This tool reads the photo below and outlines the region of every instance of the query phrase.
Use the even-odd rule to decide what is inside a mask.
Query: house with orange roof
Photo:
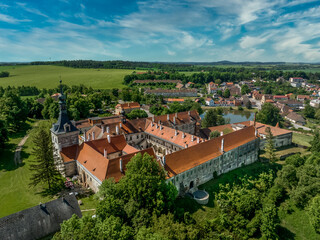
[[[173,102],[183,103],[185,100],[181,98],[169,98],[165,100],[167,103],[175,103]]]
[[[210,82],[207,86],[208,94],[216,94],[218,90],[220,90],[219,86],[213,82]]]
[[[140,109],[140,104],[137,102],[128,102],[130,103],[118,104],[115,106],[115,114],[119,115],[123,113],[127,114],[131,112],[131,111],[136,109]]]
[[[300,101],[310,100],[310,96],[308,95],[297,95],[297,100]]]

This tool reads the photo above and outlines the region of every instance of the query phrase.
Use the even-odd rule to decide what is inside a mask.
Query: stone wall
[[[60,224],[65,220],[69,219],[74,214],[82,218],[82,216],[76,197],[73,195],[69,195],[64,198],[60,198],[13,214],[7,216],[0,219],[0,238],[4,240],[18,240],[16,239],[30,240],[39,239],[54,233],[60,229]]]
[[[274,137],[274,144],[275,148],[283,147],[284,146],[288,146],[292,144],[292,132],[289,133],[277,136]],[[265,148],[266,140],[267,139],[261,139],[260,142],[260,149],[263,150]]]
[[[191,191],[210,180],[213,179],[214,173],[218,175],[225,173],[242,166],[250,164],[258,160],[259,138],[248,143],[231,150],[216,158],[210,160],[204,163],[193,168],[183,172],[167,180],[175,185],[180,195],[184,195],[186,192]]]

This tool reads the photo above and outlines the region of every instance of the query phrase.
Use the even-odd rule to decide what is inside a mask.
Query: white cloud
[[[240,39],[240,47],[244,49],[255,47],[258,45],[265,43],[268,39],[268,37],[255,37],[249,36],[245,36]]]
[[[32,8],[28,7],[26,3],[16,3],[17,5],[26,11],[31,13],[34,14],[48,18],[48,16],[47,15],[43,13],[39,10],[35,8]]]
[[[12,24],[16,24],[20,22],[26,22],[31,20],[23,19],[25,20],[20,20],[15,18],[8,15],[2,14],[0,12],[0,21]]]

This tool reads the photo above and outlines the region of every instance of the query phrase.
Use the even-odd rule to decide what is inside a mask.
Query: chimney
[[[176,117],[174,117],[173,120],[174,126],[176,123]]]
[[[161,125],[161,121],[159,119],[158,124]]]
[[[156,129],[158,128],[158,124],[155,123]]]
[[[194,135],[191,135],[191,140],[193,143],[194,139]]]
[[[185,144],[185,148],[188,148],[188,144]]]
[[[85,143],[87,141],[86,137],[86,133],[85,131],[83,135],[84,141]]]
[[[110,129],[108,125],[106,128],[106,132],[109,134],[110,133]]]
[[[163,128],[162,124],[161,126],[160,124],[160,130],[164,129]]]
[[[104,157],[107,158],[107,151],[108,150],[104,149]]]
[[[200,138],[198,136],[197,138],[197,143],[201,142],[200,141]]]
[[[191,112],[189,111],[188,110],[188,115],[191,116]]]
[[[170,119],[169,114],[167,114],[167,121],[171,120]]]
[[[179,135],[178,134],[178,131],[176,129],[175,131],[175,136]]]
[[[121,157],[119,161],[120,168],[120,172],[123,173],[123,161]]]
[[[155,122],[155,119],[153,115],[152,118],[152,122]]]
[[[122,128],[122,123],[120,123],[120,128]]]
[[[183,131],[182,135],[182,139],[186,138],[185,137],[185,133]]]
[[[151,127],[153,127],[153,122],[151,122]]]
[[[106,126],[102,125],[102,133],[106,132],[105,131],[105,127]]]
[[[255,127],[255,137],[258,137],[258,131]]]
[[[178,117],[178,113],[175,113],[175,117],[177,118]]]
[[[116,135],[119,135],[119,127],[120,126],[116,125]]]
[[[220,134],[220,136],[223,136],[223,131],[221,131]]]
[[[59,152],[63,151],[62,150],[62,146],[60,142],[59,144]]]
[[[165,166],[166,162],[165,156],[163,156],[162,159],[162,166]]]
[[[110,135],[107,135],[108,144],[109,143],[111,143],[111,140]]]
[[[92,132],[92,140],[95,140],[95,132]]]
[[[221,151],[223,154],[224,150],[224,139],[222,139],[221,144]]]

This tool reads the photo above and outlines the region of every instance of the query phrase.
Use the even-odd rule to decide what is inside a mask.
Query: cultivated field
[[[4,87],[11,86],[35,86],[39,88],[55,88],[59,83],[59,76],[61,76],[63,83],[70,86],[82,84],[95,89],[102,89],[123,88],[122,82],[125,75],[131,74],[134,70],[118,69],[78,69],[65,67],[44,65],[38,66],[28,65],[30,66],[0,66],[0,71],[6,71],[10,72],[10,77],[6,78],[0,78],[0,86]]]

